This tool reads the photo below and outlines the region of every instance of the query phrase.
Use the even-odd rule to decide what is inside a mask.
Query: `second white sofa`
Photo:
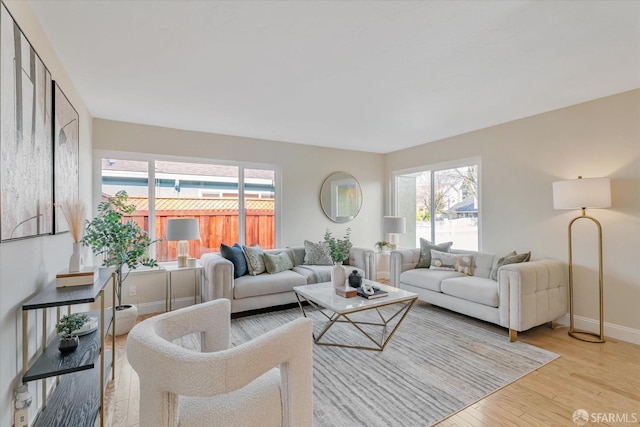
[[[511,341],[517,340],[517,333],[559,318],[567,313],[568,301],[568,272],[566,264],[558,260],[546,259],[536,259],[524,263],[504,265],[497,270],[497,281],[490,278],[491,272],[496,266],[500,257],[490,253],[456,250],[450,250],[455,254],[473,254],[475,265],[471,276],[455,271],[435,270],[428,268],[415,268],[420,258],[420,248],[391,251],[390,266],[391,285],[417,293],[422,301],[508,328]]]

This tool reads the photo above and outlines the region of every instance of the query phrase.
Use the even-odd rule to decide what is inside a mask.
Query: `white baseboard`
[[[159,301],[146,302],[137,304],[139,314],[146,314],[157,313],[166,311],[166,302],[163,300]],[[172,302],[172,310],[189,306],[194,304],[194,300],[192,296],[191,297],[177,298]]]
[[[640,345],[640,330],[610,323],[604,321],[604,331],[605,337],[610,337]],[[599,329],[599,322],[600,321],[580,316],[574,316],[574,324],[575,328],[591,331],[598,333]],[[556,322],[563,325],[568,326],[570,322],[569,314],[565,314],[563,317],[559,318]]]

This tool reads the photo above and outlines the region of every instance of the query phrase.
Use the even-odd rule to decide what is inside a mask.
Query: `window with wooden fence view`
[[[159,262],[177,260],[177,242],[165,240],[167,220],[173,218],[197,218],[199,224],[200,240],[189,241],[189,256],[199,258],[204,252],[218,252],[221,243],[232,245],[237,242],[252,246],[257,244],[266,249],[275,248],[275,171],[268,169],[245,168],[238,166],[162,161],[142,161],[111,159],[102,159],[102,198],[110,197],[122,189],[128,192],[130,202],[136,206],[135,212],[127,218],[135,221],[154,238],[164,239],[155,244],[155,257]],[[149,191],[149,171],[150,166],[154,168],[152,191]]]

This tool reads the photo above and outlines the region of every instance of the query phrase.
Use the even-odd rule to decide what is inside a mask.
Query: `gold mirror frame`
[[[362,206],[363,197],[361,187],[358,181],[351,175],[345,172],[334,172],[325,179],[320,190],[320,203],[325,214],[328,218],[337,223],[345,223],[354,219],[358,214]]]

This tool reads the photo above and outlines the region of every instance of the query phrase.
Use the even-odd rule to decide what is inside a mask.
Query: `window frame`
[[[478,251],[482,251],[482,193],[482,165],[480,156],[471,157],[452,160],[449,161],[423,165],[410,168],[391,171],[391,210],[390,215],[397,215],[399,203],[399,177],[405,175],[420,173],[427,171],[431,171],[431,185],[432,189],[431,194],[431,205],[434,206],[434,193],[433,188],[435,184],[433,178],[435,172],[450,169],[464,167],[473,165],[477,165],[478,170],[477,174],[478,184]],[[432,223],[432,237],[435,230]]]
[[[282,196],[281,169],[279,165],[263,163],[233,161],[216,159],[200,158],[133,152],[106,150],[93,150],[92,161],[93,165],[92,176],[92,192],[93,196],[92,211],[92,217],[97,214],[97,207],[100,202],[102,194],[102,159],[107,158],[147,162],[149,210],[149,234],[152,239],[156,239],[155,220],[155,206],[155,186],[150,184],[155,182],[155,161],[162,161],[232,166],[238,168],[239,228],[238,243],[244,244],[246,227],[245,223],[244,194],[244,169],[265,169],[274,171],[274,186],[275,190],[274,201],[275,206],[274,231],[274,244],[276,248],[281,247],[281,202]],[[153,244],[149,251],[152,258],[156,257],[156,248]]]

